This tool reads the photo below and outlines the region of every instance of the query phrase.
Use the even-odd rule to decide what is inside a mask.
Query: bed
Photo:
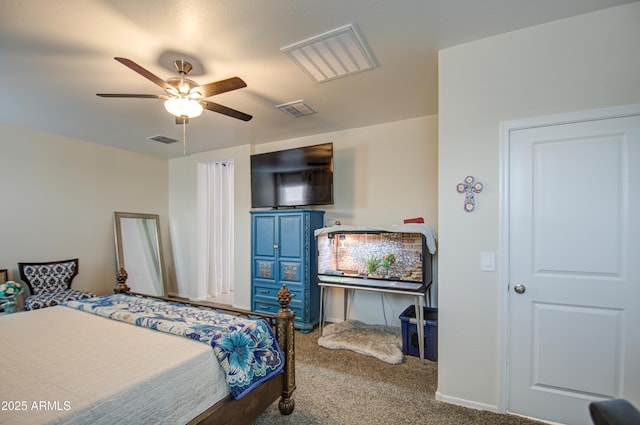
[[[263,342],[257,344],[262,351],[254,356],[269,359],[255,368],[255,382],[241,387],[232,382],[240,374],[231,362],[219,361],[225,352],[218,345],[205,341],[203,335],[218,339],[220,332],[208,332],[200,321],[190,325],[188,337],[179,335],[181,331],[161,332],[155,313],[141,313],[137,316],[129,311],[112,312],[113,305],[148,303],[165,308],[191,309],[199,318],[217,314],[195,303],[171,300],[128,293],[79,301],[75,304],[17,313],[0,317],[0,423],[23,424],[102,424],[127,423],[172,424],[247,424],[279,398],[279,407],[282,414],[290,414],[294,408],[292,394],[295,389],[294,314],[287,308],[292,297],[284,284],[277,296],[282,308],[276,316],[268,316],[229,309],[224,319],[234,323],[235,329],[247,320],[247,316],[258,317],[260,335],[271,335],[277,342],[270,351],[263,347]],[[146,321],[151,323],[150,328],[126,323],[130,319],[139,324]],[[263,357],[264,352],[280,352],[279,356]],[[269,378],[267,368],[275,375]],[[191,335],[195,328],[199,335]]]

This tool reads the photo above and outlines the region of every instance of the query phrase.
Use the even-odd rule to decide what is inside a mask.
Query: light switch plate
[[[495,271],[495,252],[490,251],[492,252],[481,252],[481,271],[486,271],[491,272]]]

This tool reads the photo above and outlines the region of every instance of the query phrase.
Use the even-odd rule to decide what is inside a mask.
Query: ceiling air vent
[[[159,135],[154,135],[156,136],[151,136],[146,139],[166,144],[170,144],[178,142],[178,140],[170,138],[165,136]]]
[[[299,100],[295,101],[277,105],[276,107],[291,117],[295,118],[316,113],[317,111],[307,103],[303,100]]]
[[[286,53],[313,79],[318,82],[323,82],[372,69],[378,66],[351,24],[350,24],[317,36],[281,48],[280,50]]]

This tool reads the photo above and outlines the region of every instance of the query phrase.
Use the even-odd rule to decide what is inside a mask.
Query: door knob
[[[521,294],[525,293],[526,289],[525,285],[520,284],[516,284],[514,287],[515,292],[519,294]]]

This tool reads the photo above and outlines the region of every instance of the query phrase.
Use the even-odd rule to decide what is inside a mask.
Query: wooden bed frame
[[[127,274],[125,270],[121,269],[117,277],[118,285],[113,291],[117,293],[128,293],[162,300],[218,310],[231,314],[264,318],[273,328],[285,358],[284,373],[264,383],[239,400],[233,399],[231,395],[213,405],[187,424],[192,425],[207,425],[218,424],[245,425],[249,423],[280,397],[278,406],[281,414],[288,415],[293,412],[295,404],[292,394],[296,388],[295,379],[294,312],[288,309],[292,295],[284,283],[276,296],[281,308],[275,316],[260,314],[247,311],[209,304],[205,304],[173,298],[154,296],[132,292],[126,285]]]

